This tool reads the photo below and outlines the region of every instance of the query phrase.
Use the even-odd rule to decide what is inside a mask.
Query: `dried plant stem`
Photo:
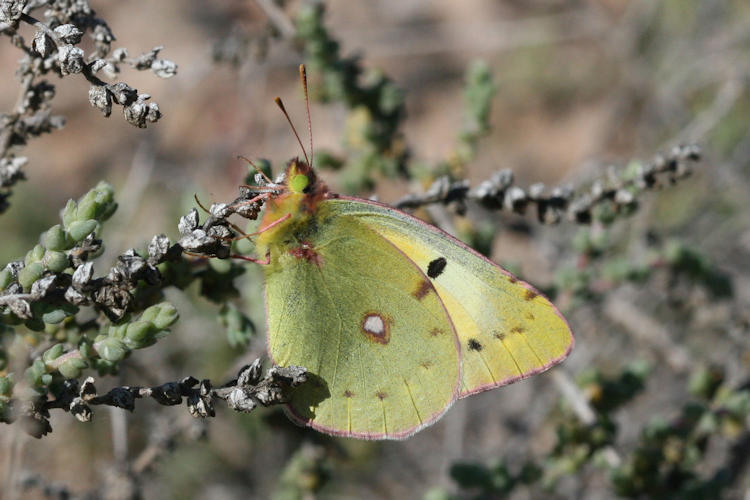
[[[603,305],[604,313],[611,319],[621,325],[640,342],[643,342],[655,348],[673,370],[678,373],[687,373],[692,365],[690,353],[683,347],[673,341],[669,332],[662,324],[637,307],[630,298],[631,294],[626,290],[611,293]]]
[[[597,419],[595,410],[590,406],[586,397],[563,368],[559,367],[550,371],[550,376],[563,396],[570,405],[573,411],[584,424],[589,425],[594,425]],[[613,468],[618,467],[622,464],[622,459],[615,449],[611,446],[607,446],[602,449],[603,456],[609,466]]]
[[[296,30],[292,21],[280,7],[276,5],[273,0],[255,0],[255,2],[263,11],[272,25],[280,34],[284,39],[290,39],[296,35]]]

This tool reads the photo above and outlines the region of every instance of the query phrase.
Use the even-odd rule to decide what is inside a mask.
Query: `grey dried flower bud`
[[[83,290],[87,284],[92,280],[94,271],[92,262],[87,262],[77,267],[73,274],[72,281],[72,287],[77,290]]]
[[[570,217],[575,223],[587,223],[591,221],[591,209],[593,205],[594,199],[592,195],[587,192],[571,202],[569,209]]]
[[[240,371],[238,376],[237,385],[241,387],[255,385],[260,381],[262,372],[261,358],[258,358],[249,365],[244,366]]]
[[[492,175],[491,180],[499,190],[504,190],[511,186],[514,182],[514,172],[510,169],[504,169]]]
[[[85,401],[89,401],[95,397],[97,393],[94,383],[93,377],[88,376],[81,385],[79,392],[79,396]]]
[[[32,286],[30,291],[31,295],[38,299],[45,297],[54,287],[57,280],[57,276],[55,274],[51,274],[40,279],[34,282]]]
[[[540,183],[535,183],[528,187],[528,194],[530,199],[535,200],[540,199],[545,189],[544,183],[538,182]]]
[[[64,24],[56,27],[54,31],[61,40],[68,44],[77,44],[81,41],[83,34],[75,25],[71,24]]]
[[[434,181],[430,186],[425,193],[427,197],[444,198],[447,192],[450,187],[450,178],[447,176],[441,176]]]
[[[182,403],[182,393],[180,383],[174,382],[170,382],[154,388],[153,389],[150,395],[153,398],[162,405],[177,405]]]
[[[597,179],[593,183],[590,189],[591,195],[595,198],[599,198],[604,195],[605,187],[603,180]]]
[[[146,128],[148,122],[154,123],[160,119],[162,115],[157,104],[155,103],[147,103],[146,100],[150,99],[150,95],[146,94],[139,94],[136,101],[123,109],[123,112],[128,122],[140,128]]]
[[[22,319],[28,319],[32,318],[32,313],[29,302],[23,299],[15,297],[11,297],[5,296],[6,303],[12,313]]]
[[[111,285],[109,286],[103,286],[94,292],[93,300],[100,306],[110,319],[118,320],[123,317],[132,298],[128,290],[120,286]]]
[[[135,407],[135,395],[131,389],[127,387],[118,387],[111,390],[107,395],[110,399],[112,405],[121,408],[131,411],[133,411]]]
[[[148,260],[149,264],[154,265],[162,261],[168,253],[170,246],[170,241],[168,237],[162,234],[154,236],[149,244],[147,249],[149,257]]]
[[[107,43],[108,44],[116,40],[116,38],[106,23],[100,21],[94,28],[92,35],[92,38],[97,42]]]
[[[112,95],[106,87],[96,85],[92,85],[89,90],[89,101],[92,106],[100,110],[106,117],[110,116],[112,109]]]
[[[195,418],[200,418],[215,417],[215,411],[210,397],[202,397],[198,394],[192,393],[187,397],[187,404],[189,413]]]
[[[32,43],[32,50],[38,54],[42,57],[46,57],[52,53],[56,49],[56,45],[50,36],[46,32],[42,30],[35,31],[34,37]]]
[[[55,95],[55,87],[51,85],[46,81],[43,80],[30,86],[23,99],[22,106],[31,110],[38,110],[42,108],[45,103],[47,103],[53,99]]]
[[[69,408],[70,413],[75,416],[78,421],[82,422],[89,422],[92,416],[92,412],[90,408],[80,397],[76,397],[71,401]]]
[[[25,7],[27,2],[26,0],[0,0],[0,22],[8,24],[12,26],[16,23],[23,13]]]
[[[151,66],[152,72],[161,78],[170,78],[174,76],[177,72],[177,64],[172,61],[168,60],[160,59],[156,59]]]
[[[80,292],[69,286],[66,291],[64,296],[66,301],[74,305],[84,305],[88,303],[87,297]]]
[[[626,189],[619,189],[615,194],[614,199],[615,203],[619,205],[627,205],[631,204],[635,201],[635,197],[633,193]]]
[[[528,199],[524,190],[516,186],[514,186],[506,191],[504,199],[504,204],[507,209],[522,214],[525,209]]]
[[[25,178],[22,169],[28,161],[27,157],[12,157],[8,158],[4,158],[0,159],[0,187],[10,187],[17,181]]]
[[[187,215],[181,217],[178,224],[178,229],[181,235],[190,235],[192,231],[198,228],[199,222],[199,215],[197,209],[193,208]]]
[[[196,229],[181,238],[178,243],[186,250],[202,253],[202,250],[209,248],[215,244],[215,239],[208,236],[204,230],[200,229]]]
[[[252,396],[250,392],[238,387],[231,391],[227,399],[228,406],[233,410],[248,413],[254,410],[257,406],[257,404]]]
[[[58,48],[58,61],[62,75],[74,74],[82,72],[85,65],[84,58],[84,51],[81,49],[68,44]]]
[[[128,53],[126,48],[118,48],[113,51],[112,56],[113,59],[118,62],[122,62],[128,57]]]
[[[92,73],[96,73],[106,66],[109,63],[103,59],[99,58],[92,62],[89,68],[91,72]]]
[[[139,70],[143,70],[150,69],[157,57],[159,52],[163,49],[163,46],[157,46],[150,51],[142,54],[136,58],[136,59],[132,64],[135,69]]]
[[[495,193],[494,185],[491,181],[485,180],[480,183],[477,187],[472,190],[471,195],[475,198],[481,200],[487,199],[492,197]]]
[[[569,185],[562,186],[558,186],[553,189],[550,196],[550,201],[554,204],[558,206],[564,206],[573,196],[574,192],[573,188]]]
[[[6,265],[4,269],[10,272],[14,280],[18,278],[18,272],[23,269],[24,265],[23,261],[19,260],[10,262]]]
[[[214,203],[209,207],[209,212],[213,217],[221,219],[229,216],[232,212],[229,205],[225,203]]]
[[[290,386],[291,387],[296,387],[308,380],[308,377],[306,368],[294,365],[291,365],[286,367],[276,366],[271,367],[268,372],[268,377],[275,381],[281,382]]]
[[[137,100],[138,96],[137,90],[122,82],[118,82],[107,86],[107,88],[112,94],[113,100],[118,104],[125,106],[129,105]]]
[[[196,418],[203,418],[216,416],[215,415],[211,394],[212,390],[211,384],[209,380],[203,380],[200,384],[198,393],[191,393],[188,397],[187,403],[190,414]]]
[[[562,214],[561,210],[557,208],[547,205],[539,205],[540,215],[540,219],[543,223],[551,225],[556,224],[561,220]],[[544,209],[541,208],[544,207]]]

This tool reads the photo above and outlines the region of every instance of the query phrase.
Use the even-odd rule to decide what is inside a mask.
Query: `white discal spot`
[[[380,316],[375,314],[372,314],[365,317],[363,328],[366,332],[375,335],[382,336],[385,332],[385,324],[383,320]]]

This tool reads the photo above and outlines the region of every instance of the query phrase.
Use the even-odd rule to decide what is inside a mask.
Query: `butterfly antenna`
[[[208,214],[210,215],[211,213],[201,202],[198,197],[196,193],[194,193],[194,198],[196,202],[202,210],[203,210]]]
[[[310,142],[310,160],[309,165],[312,169],[312,161],[314,161],[313,136],[312,132],[311,117],[309,99],[308,86],[307,81],[306,68],[304,64],[299,65],[300,78],[303,86],[305,98],[306,109],[308,130],[309,134]]]
[[[279,97],[276,97],[274,100],[278,107],[279,107],[286,118],[302,150],[307,163],[310,164],[309,159],[301,140],[287,112],[283,103]]]
[[[273,184],[273,181],[255,164],[249,159],[246,157],[238,154],[237,158],[243,160],[252,166],[269,184]]]

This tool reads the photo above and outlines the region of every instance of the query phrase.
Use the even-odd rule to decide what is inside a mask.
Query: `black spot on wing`
[[[477,351],[481,351],[483,347],[482,344],[475,339],[471,338],[473,339],[469,339],[468,343],[468,347],[470,350]]]
[[[428,264],[427,273],[428,277],[434,279],[438,277],[444,270],[447,264],[447,260],[443,257],[438,258],[433,260]]]

